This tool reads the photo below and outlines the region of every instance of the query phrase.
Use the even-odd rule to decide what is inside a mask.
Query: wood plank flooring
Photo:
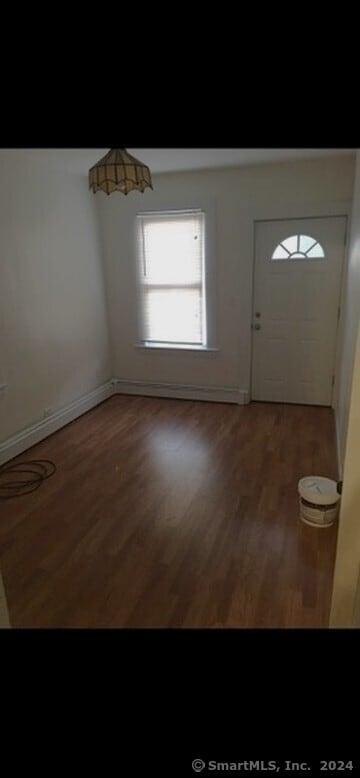
[[[156,398],[115,396],[23,454],[17,460],[48,458],[56,462],[57,472],[34,493],[0,503],[0,563],[12,627],[328,627],[337,527],[316,529],[299,522],[297,485],[300,477],[316,473],[337,479],[333,415],[330,408],[261,403],[245,406]]]

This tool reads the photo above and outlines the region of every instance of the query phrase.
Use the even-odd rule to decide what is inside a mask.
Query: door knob
[[[255,330],[259,330],[261,329],[261,325],[258,323],[257,323],[253,325],[253,327]]]

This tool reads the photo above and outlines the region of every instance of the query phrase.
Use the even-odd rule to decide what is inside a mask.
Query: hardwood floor
[[[333,414],[329,408],[261,403],[246,406],[142,397],[115,396],[26,452],[18,460],[53,459],[58,471],[33,494],[0,502],[0,562],[12,627],[309,627],[328,626],[337,526],[318,530],[299,521],[297,483],[302,475],[319,474],[337,479]]]

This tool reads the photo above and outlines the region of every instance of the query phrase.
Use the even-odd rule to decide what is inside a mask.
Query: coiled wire
[[[25,462],[6,463],[0,467],[0,499],[8,499],[24,495],[34,491],[48,478],[56,472],[56,466],[51,460],[33,460]]]

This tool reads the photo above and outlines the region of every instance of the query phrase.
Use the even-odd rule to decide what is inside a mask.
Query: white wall
[[[342,456],[345,450],[345,459],[343,471],[343,488],[339,521],[338,539],[330,623],[332,627],[360,626],[360,598],[359,583],[360,561],[360,324],[360,152],[357,152],[357,160],[349,251],[348,268],[344,298],[344,307],[342,349],[337,417]]]
[[[348,243],[348,257],[344,288],[344,296],[342,308],[340,358],[338,389],[336,407],[336,416],[338,436],[340,465],[342,471],[344,460],[351,391],[356,340],[360,311],[360,152],[357,152],[353,204],[352,209],[351,226]]]
[[[357,343],[349,413],[349,424],[347,436],[339,525],[330,623],[331,627],[339,627],[360,626],[359,601],[355,611],[360,572],[360,327],[358,327]]]
[[[112,342],[113,373],[120,379],[218,387],[236,387],[248,392],[250,383],[253,250],[254,219],[305,217],[348,213],[352,195],[354,160],[353,155],[335,158],[276,164],[263,164],[240,168],[158,175],[153,175],[154,191],[148,190],[143,194],[136,192],[125,198],[120,192],[107,197],[101,193],[97,196],[101,228]],[[201,206],[210,204],[215,213],[216,317],[216,345],[220,351],[208,353],[186,353],[157,351],[136,348],[137,330],[134,264],[134,222],[137,211],[167,208]]]
[[[7,383],[7,387],[0,391],[0,442],[43,418],[45,408],[59,409],[103,383],[110,375],[107,323],[99,238],[94,195],[88,191],[86,174],[73,173],[68,166],[52,163],[50,151],[44,151],[44,159],[38,152],[35,159],[30,151],[0,150],[0,384]]]

